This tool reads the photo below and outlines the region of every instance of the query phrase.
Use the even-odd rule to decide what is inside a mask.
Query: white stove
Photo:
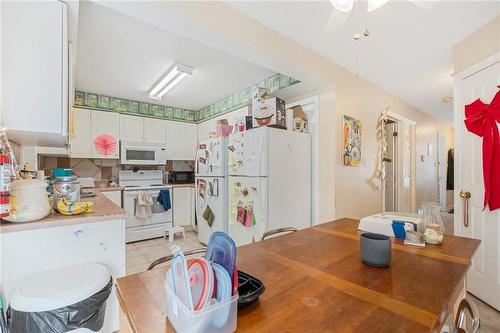
[[[126,242],[130,242],[159,237],[163,236],[166,229],[172,225],[173,219],[173,209],[165,210],[163,206],[157,202],[157,198],[162,190],[169,190],[170,201],[173,205],[172,190],[172,186],[163,184],[163,172],[158,170],[144,170],[142,171],[119,171],[119,185],[124,188],[123,197],[123,205],[129,216],[126,222]],[[148,193],[153,198],[152,215],[145,218],[136,217],[137,199],[142,192]]]

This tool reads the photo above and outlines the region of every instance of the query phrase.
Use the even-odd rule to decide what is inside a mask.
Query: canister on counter
[[[80,184],[76,176],[65,176],[61,177],[57,177],[54,186],[55,204],[63,197],[61,196],[66,196],[68,200],[72,203],[76,203],[76,202],[80,201]]]

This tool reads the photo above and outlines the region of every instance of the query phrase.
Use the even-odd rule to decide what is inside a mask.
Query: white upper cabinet
[[[144,137],[144,118],[142,117],[126,115],[120,115],[120,140],[125,141],[142,142]]]
[[[165,120],[149,118],[144,118],[144,143],[157,143],[162,144],[166,142],[166,133],[165,129],[166,125],[166,121]]]
[[[43,143],[57,142],[64,144],[67,136],[68,122],[68,54],[66,4],[61,1],[31,1],[27,2],[19,1],[1,1],[1,45],[2,55],[1,71],[1,107],[4,124],[13,134],[17,141],[23,144],[29,144],[30,136]]]
[[[164,144],[166,132],[165,129],[165,121],[160,119],[148,118],[138,116],[126,115],[120,115],[120,141],[127,141],[158,144]]]
[[[190,123],[186,123],[186,160],[195,160],[196,153],[198,141],[197,138],[197,125],[195,124]]]
[[[185,160],[186,154],[185,150],[186,144],[186,123],[182,122],[170,121],[166,121],[166,140],[167,160]]]
[[[119,159],[119,130],[120,132],[119,123],[119,113],[100,111],[93,111],[92,116],[91,142],[92,148],[92,156],[98,158]],[[95,147],[94,143],[97,137],[101,135],[109,135],[113,137],[116,141],[116,146],[113,152],[109,154],[101,154]]]
[[[92,114],[93,111],[85,109],[79,109],[75,108],[72,113],[72,117],[75,118],[71,121],[74,125],[73,129],[73,133],[70,133],[70,156],[76,158],[84,158],[92,156],[91,136]]]

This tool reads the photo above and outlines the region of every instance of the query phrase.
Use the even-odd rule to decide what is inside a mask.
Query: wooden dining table
[[[238,269],[256,277],[262,281],[266,289],[255,304],[237,313],[237,332],[439,332],[443,325],[452,321],[459,301],[465,296],[465,277],[480,240],[446,235],[442,245],[431,245],[421,248],[405,245],[398,238],[392,241],[392,264],[386,268],[370,267],[360,260],[358,220],[345,218],[238,248],[237,261]],[[116,289],[121,308],[121,332],[148,333],[176,332],[166,317],[164,283],[166,268],[161,267],[152,270],[117,279]]]

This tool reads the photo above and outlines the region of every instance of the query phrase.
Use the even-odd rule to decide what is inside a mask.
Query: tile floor
[[[149,240],[126,244],[126,271],[127,275],[145,271],[150,263],[159,257],[171,254],[170,247],[173,243],[169,243],[168,239],[158,238]],[[184,240],[180,234],[175,235],[174,243],[180,246],[182,250],[190,250],[202,247],[202,244],[198,242],[197,234],[193,231],[186,231],[186,237]]]
[[[500,332],[500,312],[491,307],[477,298],[468,292],[467,297],[468,300],[472,300],[478,309],[481,324],[480,325],[480,333],[496,333]]]

